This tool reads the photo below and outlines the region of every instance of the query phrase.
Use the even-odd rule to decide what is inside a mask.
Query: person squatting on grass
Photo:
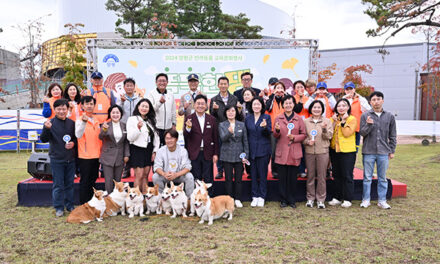
[[[68,109],[68,101],[65,99],[58,99],[53,104],[55,116],[54,118],[46,120],[40,138],[42,142],[49,142],[49,150],[50,164],[52,172],[53,183],[52,190],[52,195],[53,205],[56,211],[56,216],[60,217],[64,215],[64,207],[69,211],[74,210],[74,186],[75,164],[76,153],[75,148],[77,142],[75,134],[75,123],[70,119],[66,118]]]
[[[360,125],[361,123],[360,133],[363,137],[363,145],[362,149],[364,173],[362,202],[360,206],[366,209],[370,204],[370,194],[372,177],[374,170],[374,165],[376,162],[378,181],[377,187],[378,197],[378,207],[385,209],[390,209],[391,207],[386,201],[386,196],[388,187],[388,183],[386,177],[386,173],[390,159],[394,158],[396,146],[396,125],[395,118],[393,114],[383,109],[384,97],[383,93],[376,91],[370,95],[370,102],[373,109],[362,114]]]
[[[174,129],[170,129],[164,132],[165,138],[165,146],[163,146],[158,150],[154,161],[153,172],[153,184],[158,186],[161,194],[166,184],[172,182],[176,185],[183,183],[186,196],[189,198],[193,192],[194,188],[194,178],[191,172],[190,172],[192,168],[190,159],[189,159],[187,150],[183,147],[177,144],[179,133]]]

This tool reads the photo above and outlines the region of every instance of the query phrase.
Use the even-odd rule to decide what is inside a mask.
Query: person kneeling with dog
[[[153,179],[153,184],[156,185],[157,183],[161,194],[166,184],[172,181],[176,184],[184,183],[184,187],[187,197],[190,197],[194,189],[194,178],[190,171],[192,167],[189,159],[187,150],[183,147],[177,145],[178,133],[175,129],[168,129],[164,135],[166,145],[162,147],[157,151],[154,163],[153,172],[154,170]]]

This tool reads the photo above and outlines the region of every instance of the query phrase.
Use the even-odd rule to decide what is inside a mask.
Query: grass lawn
[[[17,201],[16,184],[29,176],[26,171],[26,162],[30,153],[0,153],[0,263],[90,263],[94,262],[111,263],[195,263],[289,263],[293,262],[316,263],[440,263],[440,210],[438,194],[440,190],[440,144],[424,147],[420,145],[398,145],[396,156],[390,163],[388,176],[408,185],[408,197],[395,199],[390,202],[392,210],[381,210],[375,204],[367,209],[359,208],[360,201],[354,201],[352,208],[346,209],[339,207],[322,210],[306,208],[304,203],[299,203],[297,209],[280,209],[278,203],[270,202],[263,208],[250,208],[248,203],[244,203],[245,207],[237,210],[231,223],[223,219],[215,221],[213,226],[199,225],[196,219],[171,219],[165,216],[150,217],[146,222],[119,216],[84,225],[66,224],[66,217],[55,218],[53,208],[16,207]],[[361,168],[361,154],[356,165]]]

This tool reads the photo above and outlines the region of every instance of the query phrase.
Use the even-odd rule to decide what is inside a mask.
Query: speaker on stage
[[[52,180],[52,173],[50,165],[50,159],[48,153],[32,153],[28,161],[27,166],[28,173],[32,175],[35,178],[42,180]]]

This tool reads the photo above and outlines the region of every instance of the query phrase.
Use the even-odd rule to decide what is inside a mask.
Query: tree
[[[373,89],[374,88],[370,85],[366,84],[366,83],[362,77],[361,73],[368,74],[372,74],[373,70],[372,66],[368,64],[361,64],[363,65],[358,65],[347,67],[344,71],[344,78],[341,84],[342,88],[347,82],[352,82],[355,84],[357,93],[365,97],[369,96]]]
[[[42,21],[43,16],[32,21],[28,20],[25,24],[15,26],[22,34],[25,39],[26,44],[19,50],[21,69],[24,80],[23,81],[23,87],[30,91],[31,99],[28,106],[31,108],[39,107],[40,98],[39,97],[39,89],[47,79],[41,73],[42,58],[41,57],[41,40],[44,24]]]
[[[433,55],[427,63],[421,68],[426,71],[429,66],[430,70],[428,73],[428,79],[426,82],[419,86],[419,88],[426,92],[427,96],[427,102],[431,105],[433,112],[433,120],[438,119],[436,114],[437,110],[440,106],[440,30],[438,30],[435,37],[436,45],[433,51]]]
[[[60,61],[61,65],[65,72],[65,74],[62,80],[63,86],[64,86],[68,83],[72,82],[84,89],[87,87],[84,84],[84,77],[83,73],[84,69],[83,65],[86,61],[84,55],[85,47],[85,43],[78,41],[78,36],[81,32],[80,27],[84,27],[84,25],[78,23],[73,25],[69,24],[64,25],[65,28],[68,28],[69,32],[67,35],[62,36],[60,40],[57,44],[65,47],[65,53],[61,56]]]
[[[175,36],[169,33],[165,34],[164,30],[169,32],[171,28],[176,28],[176,23],[175,25],[176,18],[174,6],[166,0],[108,0],[106,3],[106,9],[114,11],[119,18],[116,23],[116,31],[125,37],[134,38],[151,38],[166,37],[171,38]],[[130,32],[123,28],[121,26],[127,24],[130,26]]]
[[[337,67],[336,63],[334,63],[329,66],[324,67],[321,71],[318,72],[318,82],[324,82],[330,79],[335,75],[337,68]]]
[[[245,13],[240,13],[236,16],[225,14],[222,15],[223,19],[222,18],[223,23],[222,30],[223,37],[231,39],[259,39],[263,37],[259,33],[263,28],[260,26],[252,26],[248,25],[250,19],[246,17]]]
[[[382,1],[374,0],[362,0],[362,3],[369,6],[364,12],[365,13],[376,21],[377,25],[376,29],[370,29],[365,33],[369,36],[382,36],[390,33],[387,39],[394,36],[402,30],[406,28],[411,28],[419,26],[429,26],[440,27],[440,18],[438,12],[438,8],[440,4],[440,1],[436,0],[380,0]]]

